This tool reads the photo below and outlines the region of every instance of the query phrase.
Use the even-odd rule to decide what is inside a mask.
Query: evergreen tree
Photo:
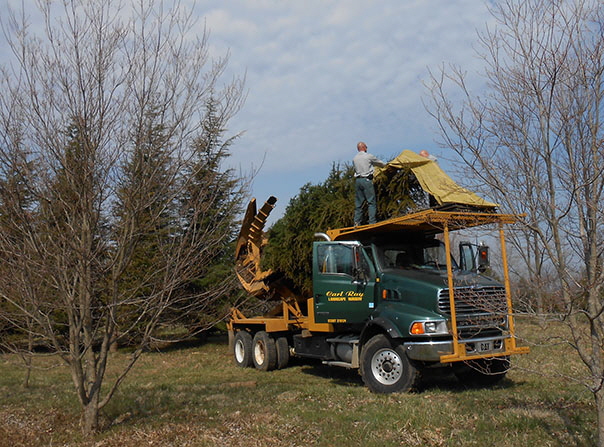
[[[74,116],[61,137],[63,142],[51,171],[46,173],[44,192],[45,198],[39,202],[36,217],[36,247],[44,247],[35,254],[39,257],[39,289],[37,303],[41,307],[37,310],[47,316],[48,329],[64,336],[51,339],[53,349],[74,350],[78,352],[82,349],[79,337],[85,338],[92,343],[96,336],[96,329],[106,316],[97,311],[104,288],[102,282],[106,259],[106,242],[103,237],[106,230],[106,222],[101,209],[103,200],[101,175],[97,161],[100,152],[93,133],[80,117]],[[85,319],[90,322],[90,330],[83,331],[74,337],[68,337],[68,326],[81,327]],[[86,297],[81,300],[75,297]]]
[[[228,313],[226,307],[232,306],[232,296],[238,287],[232,269],[233,244],[238,227],[236,220],[241,211],[244,184],[234,171],[223,167],[224,162],[230,155],[230,147],[238,135],[225,138],[228,114],[223,110],[224,104],[211,94],[205,104],[205,115],[202,124],[202,131],[193,143],[192,156],[183,170],[183,193],[180,200],[179,217],[182,234],[179,236],[202,252],[207,262],[198,266],[197,278],[183,285],[180,291],[183,300],[178,304],[185,308],[195,308],[194,312],[184,313],[177,308],[173,308],[170,314],[178,324],[185,324],[191,333],[200,328],[205,328]],[[211,307],[202,304],[209,301],[199,299],[200,296],[214,296]]]
[[[28,386],[31,369],[31,357],[27,353],[33,349],[34,340],[33,335],[35,321],[27,314],[36,311],[35,301],[31,298],[41,290],[40,279],[19,274],[22,266],[27,260],[36,259],[36,254],[29,243],[25,229],[35,225],[35,212],[36,200],[27,186],[34,175],[34,163],[28,159],[28,154],[18,138],[13,143],[2,146],[2,159],[11,161],[0,165],[0,275],[6,283],[4,291],[10,298],[0,302],[0,342],[3,348],[19,352],[24,360],[27,368],[23,385]],[[21,312],[19,307],[27,309],[28,313]]]
[[[134,132],[132,145],[125,163],[122,180],[117,192],[117,199],[115,206],[116,223],[113,228],[113,239],[117,241],[129,240],[129,248],[124,251],[125,256],[112,274],[122,296],[126,297],[119,309],[118,317],[122,328],[121,341],[127,344],[140,339],[145,329],[145,320],[137,304],[152,296],[162,283],[164,273],[162,247],[169,246],[173,231],[174,224],[175,204],[173,198],[177,192],[171,179],[175,175],[170,156],[166,149],[169,144],[169,139],[161,122],[161,114],[155,109],[151,108]],[[133,235],[128,239],[127,234]]]
[[[271,228],[268,233],[268,244],[264,249],[262,262],[265,269],[271,269],[291,281],[294,288],[300,293],[308,296],[312,295],[312,244],[315,232],[323,232],[329,229],[352,226],[354,211],[354,169],[350,164],[343,167],[334,164],[326,180],[318,185],[307,184],[302,187],[298,195],[291,199],[283,216]],[[404,214],[427,203],[424,192],[410,171],[402,170],[388,174],[377,180],[375,185],[378,204],[378,219],[383,220]]]
[[[120,293],[127,298],[119,308],[119,320],[124,332],[120,335],[121,343],[130,343],[143,337],[148,330],[147,317],[138,305],[155,296],[170,282],[171,296],[151,334],[156,339],[179,339],[207,328],[228,313],[225,309],[236,286],[232,273],[232,244],[236,227],[236,218],[240,211],[243,183],[231,170],[222,168],[224,160],[230,155],[229,148],[235,137],[224,139],[227,118],[218,100],[210,96],[207,101],[199,135],[193,140],[187,157],[175,165],[169,152],[173,147],[166,135],[158,113],[150,113],[137,133],[124,169],[124,180],[118,191],[115,207],[116,220],[114,240],[125,240],[124,233],[134,232],[135,237],[130,239],[131,246],[122,262],[123,271],[114,270],[113,276],[118,279]],[[178,246],[185,246],[198,257],[190,260],[178,250]],[[181,278],[171,278],[171,272],[181,271]]]
[[[384,220],[403,215],[418,209],[428,208],[428,196],[422,188],[417,179],[410,169],[400,169],[398,170],[386,170],[382,175],[375,179],[375,187],[377,199],[377,214],[378,220]]]

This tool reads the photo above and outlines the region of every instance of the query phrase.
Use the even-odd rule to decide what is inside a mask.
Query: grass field
[[[469,389],[460,385],[454,377],[443,371],[426,377],[420,391],[411,394],[375,395],[365,389],[356,371],[324,366],[320,363],[296,361],[286,369],[267,373],[235,367],[228,351],[225,337],[216,337],[203,344],[145,354],[103,413],[103,431],[91,440],[83,440],[79,427],[79,409],[67,369],[52,357],[37,358],[29,389],[21,387],[24,374],[19,359],[11,355],[0,355],[0,446],[324,446],[589,446],[595,444],[595,411],[591,396],[584,388],[562,376],[538,374],[532,371],[580,374],[583,368],[572,351],[560,345],[532,346],[531,355],[513,358],[514,368],[500,384],[492,388]],[[127,352],[112,353],[111,375],[127,361]],[[531,339],[543,334],[543,328],[525,323],[519,327]]]

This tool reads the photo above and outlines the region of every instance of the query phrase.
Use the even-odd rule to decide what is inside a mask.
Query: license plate
[[[487,342],[478,342],[477,345],[477,351],[480,352],[488,352],[493,350],[493,342],[489,341],[485,341]]]

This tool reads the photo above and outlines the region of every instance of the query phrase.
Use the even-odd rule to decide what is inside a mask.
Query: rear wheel
[[[248,367],[252,366],[252,336],[247,332],[243,330],[239,330],[236,334],[234,338],[233,349],[234,359],[237,366],[242,367]]]
[[[400,343],[393,342],[384,335],[380,334],[375,336],[368,341],[364,346],[361,353],[361,373],[364,383],[372,392],[380,393],[406,392],[413,389],[419,381],[420,374],[417,368],[411,363],[406,354],[403,347]]]
[[[263,371],[269,371],[275,369],[277,362],[277,352],[274,339],[265,331],[261,331],[256,333],[253,339],[253,362],[256,368]]]
[[[277,355],[277,366],[276,364],[277,369],[281,369],[286,367],[289,361],[290,356],[289,349],[289,345],[286,337],[279,337],[275,340],[275,344]]]

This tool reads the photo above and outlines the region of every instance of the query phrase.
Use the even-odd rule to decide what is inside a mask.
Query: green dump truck
[[[429,209],[369,225],[331,230],[316,234],[317,241],[313,243],[313,296],[297,296],[282,280],[273,280],[271,271],[262,271],[260,261],[264,240],[263,226],[276,201],[272,196],[257,213],[255,199],[249,204],[236,249],[237,273],[244,288],[256,296],[275,301],[275,307],[265,315],[249,317],[234,309],[228,324],[230,344],[236,364],[241,367],[253,366],[264,371],[286,367],[291,356],[318,359],[328,365],[358,369],[366,386],[373,392],[386,393],[412,390],[416,386],[423,369],[449,366],[461,381],[490,385],[502,379],[509,368],[511,356],[528,352],[528,348],[517,346],[505,246],[504,225],[514,223],[517,216],[460,207],[447,210]],[[485,225],[498,228],[503,280],[503,284],[483,274],[488,255],[487,248],[461,242],[453,251],[450,240],[455,231]]]

